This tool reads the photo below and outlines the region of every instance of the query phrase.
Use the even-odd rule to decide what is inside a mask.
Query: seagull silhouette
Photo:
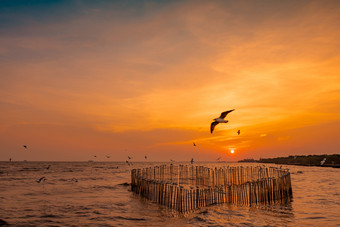
[[[211,124],[210,130],[211,128],[211,133],[213,133],[213,131],[216,125],[220,123],[227,123],[228,121],[229,120],[224,120],[224,119],[227,115],[229,113],[235,110],[235,109],[227,111],[221,113],[220,117],[219,118],[215,118],[214,120]]]
[[[147,156],[145,154],[145,159],[147,159]]]
[[[193,146],[197,146],[196,145],[193,141]]]
[[[26,150],[28,148],[27,145],[23,145],[23,146]]]
[[[47,179],[45,177],[41,177],[40,179],[35,182],[40,183],[41,181],[45,181]]]
[[[128,156],[128,159],[132,159],[132,157]]]
[[[219,157],[215,160],[218,161],[222,158],[220,157]]]
[[[52,165],[49,165],[45,168],[48,170],[51,166]]]
[[[194,159],[192,158],[190,162],[191,162],[192,165],[194,163]]]
[[[238,129],[237,134],[240,135],[240,130],[239,131]]]
[[[9,158],[9,162],[13,161],[11,160],[13,159]]]

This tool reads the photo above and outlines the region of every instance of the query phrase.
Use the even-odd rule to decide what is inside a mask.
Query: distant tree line
[[[323,154],[325,155],[297,155],[295,156],[291,155],[287,157],[267,158],[262,158],[259,160],[247,159],[241,160],[238,162],[251,162],[268,163],[283,164],[302,165],[325,166],[339,166],[340,164],[340,155],[338,154],[329,155]]]

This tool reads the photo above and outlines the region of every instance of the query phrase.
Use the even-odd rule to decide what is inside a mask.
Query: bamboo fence
[[[290,174],[288,170],[270,167],[269,168],[257,167],[232,167],[210,168],[202,166],[173,165],[171,164],[139,169],[133,169],[131,172],[131,190],[137,194],[147,199],[168,207],[182,213],[186,213],[202,207],[214,204],[231,203],[233,204],[244,205],[286,203],[292,200],[292,191]]]

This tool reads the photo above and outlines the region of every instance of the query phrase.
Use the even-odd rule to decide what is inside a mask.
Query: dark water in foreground
[[[15,226],[340,226],[340,169],[315,167],[287,166],[292,174],[293,201],[285,206],[271,206],[258,208],[252,207],[243,207],[231,205],[215,205],[201,209],[194,213],[184,216],[175,215],[169,212],[163,207],[135,196],[124,183],[130,183],[130,167],[124,163],[104,162],[0,162],[0,218]],[[135,163],[132,168],[139,168],[154,165],[161,163]],[[47,180],[40,183],[35,182],[44,175]],[[212,163],[200,163],[205,166],[216,165]],[[227,164],[215,164],[221,166]],[[49,169],[45,168],[50,165]]]

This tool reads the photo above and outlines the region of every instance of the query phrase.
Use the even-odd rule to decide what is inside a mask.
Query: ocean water
[[[276,205],[260,207],[251,207],[226,204],[209,206],[186,215],[178,215],[164,207],[141,198],[132,193],[126,183],[130,183],[130,169],[157,165],[165,163],[134,163],[133,167],[121,162],[0,162],[0,219],[4,220],[13,226],[340,226],[340,169],[322,167],[282,166],[289,169],[292,175],[293,201],[285,206]],[[253,165],[255,164],[197,163],[204,166],[243,165]],[[41,177],[46,177],[45,181],[37,182]]]

